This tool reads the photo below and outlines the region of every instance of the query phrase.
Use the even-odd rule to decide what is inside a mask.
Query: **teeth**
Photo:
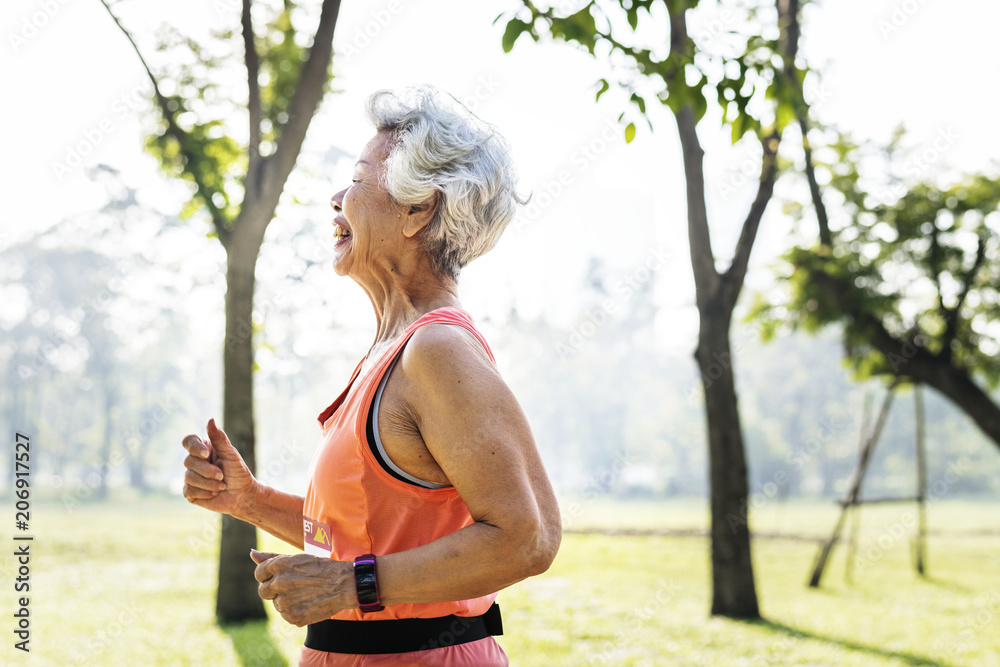
[[[350,232],[345,228],[341,226],[337,225],[334,231],[334,236],[338,238],[345,238],[350,236]]]

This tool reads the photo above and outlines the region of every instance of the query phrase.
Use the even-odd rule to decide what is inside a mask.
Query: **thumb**
[[[279,556],[280,554],[261,552],[251,548],[250,553],[251,559],[258,565],[272,558]]]
[[[239,453],[231,443],[224,431],[217,426],[213,418],[207,423],[207,432],[211,443],[217,456],[225,458],[230,458],[234,455],[239,457]]]

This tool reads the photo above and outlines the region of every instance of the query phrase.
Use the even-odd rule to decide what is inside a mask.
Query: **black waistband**
[[[452,615],[443,617],[361,621],[350,621],[329,619],[308,626],[305,647],[320,651],[350,654],[373,654],[402,653],[451,646],[479,640],[490,636],[503,634],[499,605],[495,603],[482,616],[468,617]]]

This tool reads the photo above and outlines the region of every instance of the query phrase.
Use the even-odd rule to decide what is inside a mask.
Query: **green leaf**
[[[645,114],[646,112],[645,100],[640,96],[636,92],[631,95],[630,101],[637,105],[640,111],[640,113]]]
[[[682,79],[672,83],[667,92],[665,103],[671,110],[675,114],[679,113],[690,101],[690,91]]]
[[[701,90],[693,90],[691,98],[691,101],[695,122],[699,122],[706,115],[708,103],[705,97]]]
[[[637,3],[633,3],[633,4],[630,8],[626,10],[627,19],[629,24],[633,31],[636,30],[638,22],[638,16],[639,6]]]
[[[502,47],[505,53],[509,53],[512,49],[519,36],[524,32],[529,29],[528,23],[516,18],[512,18],[507,25],[502,40]]]
[[[792,123],[796,121],[796,111],[793,105],[785,99],[778,102],[776,112],[776,123],[779,129],[783,129]]]
[[[597,39],[597,30],[595,20],[590,9],[591,3],[589,3],[577,12],[564,18],[553,18],[549,20],[550,31],[554,38],[563,40],[567,42],[575,42],[586,48],[590,54],[594,56]]]
[[[595,101],[599,101],[600,97],[608,90],[609,90],[610,86],[609,82],[606,79],[602,78],[599,81],[601,82],[601,86],[600,90],[596,93]]]
[[[636,130],[635,124],[630,122],[626,127],[624,134],[626,143],[631,143],[634,138],[635,138]]]

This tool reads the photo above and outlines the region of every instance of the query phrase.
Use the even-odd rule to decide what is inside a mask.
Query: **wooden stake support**
[[[868,428],[870,400],[866,399],[861,428],[862,437],[858,463],[844,498],[840,501],[841,513],[830,537],[825,541],[817,555],[809,585],[814,588],[818,587],[833,548],[839,539],[848,515],[853,508],[852,528],[849,539],[845,576],[848,581],[852,581],[852,568],[857,546],[860,518],[860,505],[865,504],[896,502],[916,502],[918,506],[918,529],[913,551],[915,570],[922,576],[926,574],[926,467],[924,406],[920,384],[914,386],[916,441],[916,456],[917,476],[915,496],[860,499],[861,485],[875,447],[882,433],[899,380],[888,387],[876,422],[869,433]]]

